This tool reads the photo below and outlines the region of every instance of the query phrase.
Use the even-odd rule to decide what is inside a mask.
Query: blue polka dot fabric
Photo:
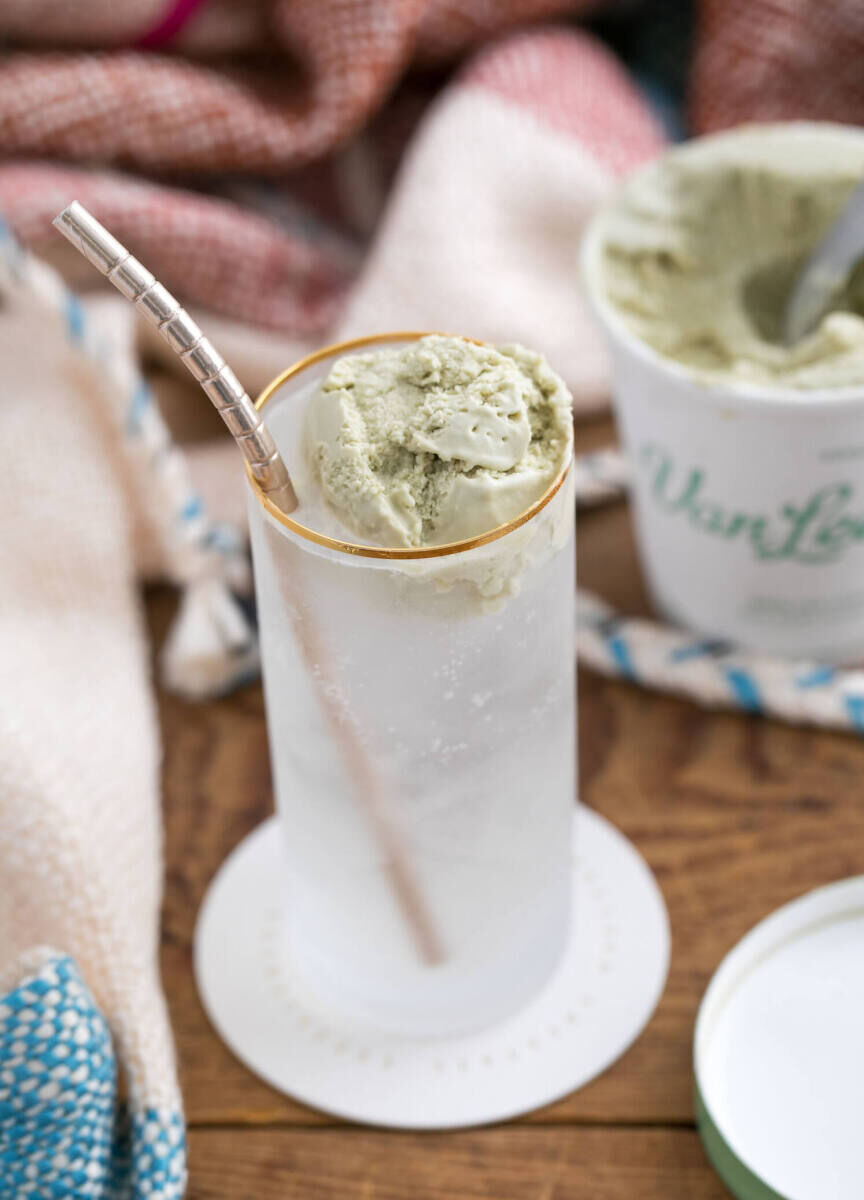
[[[148,1109],[130,1113],[118,1105],[116,1061],[108,1026],[69,956],[50,957],[11,992],[0,999],[0,1200],[75,1200],[86,1197],[101,1200],[173,1200],[182,1196],[185,1183],[185,1141],[182,1114]]]

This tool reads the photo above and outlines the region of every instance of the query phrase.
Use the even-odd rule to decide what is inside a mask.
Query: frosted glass
[[[566,529],[562,543],[524,568],[517,593],[491,606],[464,580],[446,588],[420,573],[430,566],[356,557],[311,543],[270,517],[252,495],[250,516],[276,804],[284,832],[286,897],[292,954],[321,997],[392,1030],[434,1034],[479,1027],[516,1010],[546,981],[562,952],[567,935],[575,747],[574,680],[574,572],[572,496],[566,487],[528,525],[489,545],[436,561],[456,576],[477,557],[506,554],[508,539],[548,539],[550,522]],[[357,765],[332,722],[334,711],[373,767],[403,854],[441,944],[442,962],[425,962],[394,893],[381,845],[358,792]],[[303,408],[310,390],[330,366],[326,362],[281,386],[267,405],[266,417],[294,476],[304,484],[299,442]],[[308,483],[298,489],[307,500],[295,515],[303,524],[349,538],[323,506],[308,503]]]

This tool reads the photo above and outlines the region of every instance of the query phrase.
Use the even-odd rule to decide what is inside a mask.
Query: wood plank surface
[[[540,1128],[514,1126],[478,1132],[415,1135],[343,1130],[202,1130],[191,1133],[191,1183],[188,1200],[344,1200],[641,1200],[728,1200],[729,1194],[711,1170],[694,1131],[650,1129]]]
[[[196,994],[191,965],[194,919],[208,882],[228,852],[272,810],[262,696],[257,684],[221,701],[195,706],[162,694],[159,699],[164,755],[167,872],[162,968],[177,1039],[183,1090],[192,1134],[192,1197],[398,1197],[587,1198],[594,1200],[713,1200],[726,1194],[705,1165],[691,1123],[691,1039],[695,1013],[708,979],[725,952],[763,915],[809,888],[864,870],[864,743],[851,735],[791,727],[739,714],[717,713],[580,671],[580,798],[616,823],[638,846],[657,876],[669,907],[673,944],[669,982],[657,1012],[637,1044],[603,1076],[578,1092],[515,1126],[468,1135],[413,1136],[348,1130],[277,1093],[254,1077],[225,1049],[207,1022]],[[580,518],[578,546],[580,582],[628,612],[649,612],[637,565],[627,507],[618,505]],[[166,590],[148,597],[148,615],[156,642],[163,634],[176,601]],[[609,440],[611,426],[604,422],[579,433],[584,448]]]

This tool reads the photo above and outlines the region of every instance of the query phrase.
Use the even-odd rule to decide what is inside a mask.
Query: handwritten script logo
[[[727,541],[747,541],[759,560],[787,560],[814,565],[834,562],[854,543],[864,540],[864,513],[854,513],[855,486],[848,482],[829,483],[802,499],[782,502],[775,513],[747,512],[735,506],[712,499],[706,472],[701,467],[681,467],[667,450],[654,444],[644,444],[638,452],[639,468],[648,473],[649,493],[655,504],[670,515],[679,516],[700,531]]]

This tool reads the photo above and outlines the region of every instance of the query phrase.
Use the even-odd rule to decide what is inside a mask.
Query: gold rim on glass
[[[247,477],[255,497],[269,515],[291,531],[308,541],[342,553],[366,558],[412,560],[441,557],[467,551],[495,541],[528,522],[550,502],[564,482],[572,461],[572,452],[561,472],[541,496],[517,517],[483,534],[460,541],[422,548],[386,548],[365,544],[356,544],[322,534],[305,526],[280,510],[262,491],[247,466]],[[282,384],[325,358],[382,342],[412,341],[431,335],[429,331],[400,331],[365,336],[324,347],[301,359],[267,384],[255,401],[255,409],[262,410]]]

